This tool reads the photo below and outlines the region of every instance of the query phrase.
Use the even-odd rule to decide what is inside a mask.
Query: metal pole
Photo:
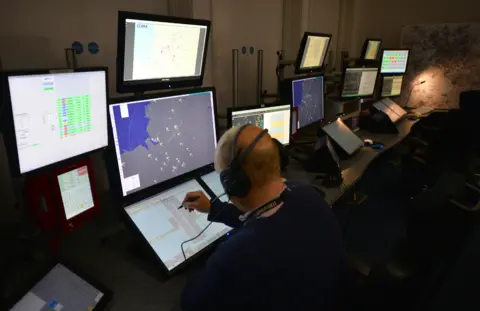
[[[257,61],[257,105],[261,105],[262,103],[263,83],[263,50],[258,50]]]
[[[232,89],[233,99],[232,104],[233,108],[236,108],[238,104],[238,57],[239,59],[238,49],[233,49],[232,52],[232,76],[233,74],[232,81]]]

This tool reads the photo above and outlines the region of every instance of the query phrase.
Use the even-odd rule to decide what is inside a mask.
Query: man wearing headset
[[[334,215],[320,193],[311,185],[284,181],[280,175],[280,162],[278,150],[267,131],[251,125],[229,129],[218,142],[215,158],[215,168],[220,174],[222,184],[233,205],[217,201],[211,203],[203,192],[188,193],[183,204],[187,208],[208,214],[209,220],[223,223],[236,229],[230,238],[218,246],[201,273],[189,281],[182,295],[182,307],[183,311],[206,310],[232,311],[237,310],[335,310],[345,276],[345,260],[340,230]]]

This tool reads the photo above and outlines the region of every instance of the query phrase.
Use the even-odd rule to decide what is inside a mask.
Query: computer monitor
[[[258,106],[252,107],[248,107],[236,108],[230,111],[229,112],[229,126],[241,126],[247,124],[252,124],[264,129],[268,129],[270,135],[284,145],[288,145],[290,142],[290,132],[291,110],[291,105],[275,105],[277,106],[259,107]]]
[[[292,106],[297,112],[297,130],[316,122],[322,121],[324,118],[324,76],[316,76],[318,77],[313,77],[298,79],[292,81]]]
[[[337,119],[337,120],[324,126],[323,129],[329,136],[331,138],[350,156],[363,146],[363,141],[351,130],[345,125],[341,119]]]
[[[144,96],[140,99],[136,97],[119,99],[115,100],[109,107],[110,117],[115,150],[118,164],[118,177],[121,183],[122,193],[125,196],[203,167],[213,163],[215,149],[217,144],[217,133],[215,91],[212,87],[164,94]]]
[[[383,76],[382,81],[382,86],[381,97],[393,97],[400,96],[401,94],[403,80],[403,76],[399,75],[401,76]]]
[[[93,195],[87,166],[83,166],[61,174],[57,176],[61,196],[66,219],[68,220],[94,207]]]
[[[140,232],[150,247],[163,264],[166,272],[171,273],[178,267],[185,262],[182,251],[182,243],[195,237],[209,224],[208,215],[194,211],[190,212],[184,208],[179,208],[183,201],[186,193],[197,191],[204,191],[201,185],[195,180],[191,180],[186,182],[129,206],[125,207],[125,211],[129,218]],[[183,244],[184,255],[187,259],[199,253],[231,230],[232,229],[220,223],[213,223],[196,239]]]
[[[381,49],[382,40],[378,39],[366,39],[363,48],[361,56],[361,59],[368,60],[377,60],[380,53],[379,53]]]
[[[300,48],[297,56],[295,70],[296,74],[320,71],[324,64],[324,61],[328,50],[332,35],[326,34],[309,32],[305,32],[301,42]]]
[[[382,50],[382,56],[380,73],[385,74],[403,74],[406,72],[408,61],[409,53],[409,49],[403,49],[399,50]]]
[[[117,91],[122,93],[193,86],[202,86],[207,52],[208,41],[210,29],[210,21],[128,12],[120,11],[118,15],[117,79]]]
[[[35,279],[26,293],[24,292],[20,293],[13,303],[8,303],[10,311],[27,311],[50,310],[104,310],[111,299],[112,293],[97,282],[79,275],[77,271],[61,263],[55,263],[54,265],[50,265],[43,271],[39,278]]]
[[[378,68],[365,68],[346,68],[344,72],[341,90],[341,98],[356,98],[369,97],[373,96],[377,79],[378,72]]]
[[[10,112],[12,123],[11,138],[7,138],[12,144],[10,149],[13,154],[10,158],[15,171],[23,174],[81,155],[106,147],[108,143],[107,108],[107,68],[96,68],[64,73],[53,71],[34,71],[26,73],[9,73],[7,77],[8,85],[8,96],[10,103]]]
[[[373,106],[380,111],[381,111],[387,115],[393,123],[397,122],[400,118],[400,117],[395,111],[391,109],[387,106],[381,101],[375,102]]]

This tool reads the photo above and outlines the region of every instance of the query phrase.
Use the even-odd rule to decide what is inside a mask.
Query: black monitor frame
[[[236,112],[250,110],[266,108],[278,107],[283,106],[289,106],[290,108],[290,112],[292,115],[292,104],[284,103],[280,102],[280,103],[267,104],[261,105],[255,105],[247,106],[232,108],[231,107],[227,108],[227,128],[231,128],[233,124],[233,112]],[[291,134],[292,136],[291,129],[292,118],[290,115],[289,126],[289,143],[285,145],[288,145],[291,143]]]
[[[116,104],[169,97],[174,96],[191,94],[203,92],[212,92],[214,111],[215,133],[218,142],[219,138],[217,105],[216,96],[216,89],[213,87],[206,87],[204,88],[197,88],[186,90],[181,90],[138,96],[123,97],[112,99],[109,104],[108,111],[109,148],[107,150],[107,155],[108,161],[106,161],[110,184],[115,197],[119,199],[123,203],[129,205],[142,200],[153,195],[154,193],[158,193],[158,189],[164,189],[164,187],[176,184],[176,182],[195,176],[200,172],[211,171],[213,168],[213,158],[212,162],[194,170],[151,186],[130,194],[123,197],[121,181],[117,160],[114,137],[110,113],[110,106]]]
[[[363,46],[361,56],[360,55],[361,60],[366,61],[378,61],[379,57],[382,53],[382,48],[381,50],[382,43],[383,43],[381,39],[371,38],[366,38]],[[380,45],[375,59],[367,59],[365,58],[368,47],[368,45],[370,41],[375,41],[380,42]]]
[[[403,74],[383,74],[385,75],[381,75],[380,87],[378,88],[380,89],[379,96],[381,98],[388,98],[397,97],[401,96],[402,91],[405,80],[405,75]],[[402,88],[399,95],[397,95],[383,96],[382,93],[384,83],[384,79],[387,77],[402,77]]]
[[[72,69],[48,69],[30,70],[8,71],[4,72],[3,79],[0,83],[5,90],[3,100],[4,104],[3,113],[0,117],[2,125],[4,124],[4,137],[5,145],[9,161],[11,172],[14,176],[19,176],[27,174],[40,174],[50,171],[54,168],[73,163],[78,160],[97,151],[106,149],[108,145],[78,155],[73,157],[38,168],[22,174],[21,172],[16,141],[15,124],[14,126],[13,109],[11,100],[10,89],[8,83],[8,78],[12,76],[38,75],[47,74],[70,73],[78,72],[105,71],[106,96],[108,104],[108,97],[109,99],[108,67],[84,67],[86,68]],[[108,125],[108,115],[107,117],[107,127]],[[110,137],[108,137],[108,141],[110,141]],[[107,109],[107,104],[104,108]]]
[[[42,264],[38,272],[33,276],[28,284],[17,291],[7,300],[5,306],[0,305],[0,310],[1,309],[4,310],[1,307],[5,307],[5,310],[10,310],[21,299],[39,282],[58,264],[62,265],[98,290],[104,294],[100,301],[95,307],[92,311],[102,311],[106,309],[113,297],[113,292],[107,288],[102,284],[96,280],[85,274],[75,266],[68,262],[68,263],[61,259],[51,259],[46,262]]]
[[[116,82],[117,92],[122,93],[141,93],[147,91],[179,88],[188,87],[197,87],[203,84],[207,54],[208,50],[211,22],[207,20],[193,19],[167,16],[123,11],[118,11],[117,46],[116,71]],[[202,66],[200,76],[171,78],[166,79],[148,80],[143,80],[128,82],[124,81],[125,57],[125,46],[126,24],[126,19],[133,19],[159,22],[185,24],[203,26],[207,26],[207,31],[205,41],[205,49],[203,55]]]
[[[378,66],[352,66],[350,67],[345,67],[342,73],[342,76],[340,86],[340,98],[343,100],[352,100],[364,98],[368,98],[375,97],[375,91],[377,90],[378,84],[378,79],[380,74]],[[373,94],[360,96],[361,95],[355,96],[350,96],[344,97],[343,95],[343,91],[347,69],[353,69],[377,69],[377,76],[375,82],[375,84],[374,89],[372,93]]]
[[[383,75],[403,75],[407,72],[410,59],[410,54],[411,50],[407,48],[400,48],[398,49],[382,49],[381,52],[381,56],[379,69],[379,73]],[[404,72],[382,72],[381,69],[382,69],[383,57],[385,51],[408,51],[408,55],[406,64]]]
[[[314,32],[305,32],[301,41],[300,47],[297,56],[295,64],[295,72],[296,74],[300,74],[318,72],[323,72],[325,60],[331,43],[332,38],[331,34],[318,33]],[[327,37],[329,38],[328,43],[326,49],[326,53],[323,60],[322,64],[319,66],[313,67],[306,69],[304,69],[300,68],[304,53],[306,48],[306,44],[309,36],[322,37]]]

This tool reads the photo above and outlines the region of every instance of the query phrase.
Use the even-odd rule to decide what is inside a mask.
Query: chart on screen
[[[88,172],[87,166],[84,166],[57,176],[58,181],[67,220],[92,208],[94,205],[93,197]]]

